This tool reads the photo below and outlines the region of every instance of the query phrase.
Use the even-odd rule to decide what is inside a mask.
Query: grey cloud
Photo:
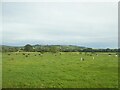
[[[15,45],[16,44],[23,44],[17,41],[24,41],[24,43],[27,43],[28,41],[32,43],[39,42],[55,44],[56,42],[60,44],[72,44],[92,46],[95,47],[100,46],[98,43],[101,43],[101,47],[106,47],[110,45],[108,44],[112,44],[110,47],[117,47],[117,32],[118,34],[117,25],[118,19],[117,12],[117,5],[114,3],[54,3],[26,3],[22,2],[24,3],[3,3],[3,38],[4,44],[8,44],[8,43],[13,45],[13,40]],[[114,44],[111,43],[116,43]]]

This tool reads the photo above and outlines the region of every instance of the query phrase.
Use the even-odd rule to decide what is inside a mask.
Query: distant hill
[[[109,49],[111,48],[103,49],[97,49],[80,46],[72,45],[42,45],[36,44],[38,45],[31,45],[33,49],[31,50],[34,52],[51,52],[51,49],[55,49],[62,52],[118,52],[119,51],[120,53],[120,49]],[[25,51],[24,46],[14,46],[0,45],[0,53],[1,51],[4,52],[14,52],[21,51]]]
[[[63,48],[67,49],[65,48],[72,49],[79,49],[77,48],[81,49],[79,48],[84,49],[87,47],[76,46],[74,45],[31,45],[35,48],[38,48],[42,47],[46,48],[47,47],[52,47]]]
[[[52,47],[57,48],[63,51],[73,51],[85,49],[87,47],[83,47],[72,45],[40,45],[36,44],[38,45],[32,45],[33,49],[36,51],[40,51],[41,49],[45,51],[47,51]],[[3,45],[1,46],[4,51],[17,51],[21,49],[23,50],[24,48],[24,46],[11,46]]]

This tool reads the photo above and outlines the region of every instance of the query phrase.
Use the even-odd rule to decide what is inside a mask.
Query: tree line
[[[119,52],[120,51],[120,47],[119,49],[112,49],[108,48],[104,49],[98,49],[88,48],[76,46],[68,45],[66,46],[62,45],[64,46],[60,45],[32,45],[28,44],[22,47],[14,47],[6,46],[2,46],[0,50],[2,52],[42,52],[40,53],[45,52],[50,52],[54,53],[61,52],[93,52],[91,53],[98,52]]]

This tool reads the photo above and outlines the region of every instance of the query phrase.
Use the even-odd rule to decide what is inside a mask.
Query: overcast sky
[[[80,3],[82,2],[77,3],[77,2],[73,3],[67,2],[57,2],[59,3],[51,2],[52,3],[48,2],[41,3],[43,2],[36,3],[30,2],[27,3],[23,2],[15,3],[5,2],[7,3],[3,3],[3,12],[2,10],[3,18],[3,44],[6,45],[11,45],[18,46],[16,45],[34,44],[51,44],[70,45],[74,45],[85,46],[95,48],[117,48],[118,46],[118,10],[117,3],[113,3],[107,2],[108,3],[103,2],[103,3],[92,2]]]

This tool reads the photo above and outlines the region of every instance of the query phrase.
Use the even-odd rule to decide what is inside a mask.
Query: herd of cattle
[[[91,54],[84,54],[87,56],[91,56],[94,61],[95,57],[95,56],[99,56],[101,54],[93,54],[95,55]],[[30,53],[22,53],[23,56],[28,57],[30,56]],[[105,55],[112,56],[118,57],[118,56],[117,52],[116,54],[107,54]],[[43,56],[45,54],[39,53],[38,54],[34,54],[34,56]],[[86,59],[84,57],[80,57],[80,60],[83,61]],[[59,54],[52,54],[55,56],[64,54],[60,52]],[[12,55],[10,53],[7,55]],[[76,54],[80,54],[82,53],[78,53]],[[18,53],[15,54],[18,55]]]

